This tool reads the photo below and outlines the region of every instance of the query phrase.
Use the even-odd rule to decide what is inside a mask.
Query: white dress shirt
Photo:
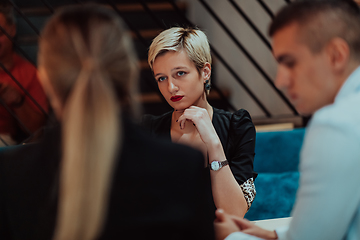
[[[323,107],[314,114],[306,131],[300,157],[300,182],[292,214],[292,219],[288,228],[276,229],[279,240],[287,239],[316,240],[360,240],[360,234],[360,67],[358,67],[343,84],[335,99],[333,104]],[[244,234],[240,235],[233,233],[226,238],[226,240],[245,239],[256,239]]]

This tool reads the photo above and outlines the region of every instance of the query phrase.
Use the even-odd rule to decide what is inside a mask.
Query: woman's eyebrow
[[[176,67],[172,69],[171,68],[171,72],[182,69],[187,69],[187,67],[185,66],[178,66],[180,67]],[[153,76],[155,77],[159,75],[163,75],[163,73],[158,73]]]
[[[155,77],[159,75],[162,75],[164,73],[158,73],[153,76]]]
[[[180,67],[176,67],[171,70],[172,71],[173,71],[181,69],[187,69],[187,67],[183,66],[178,66]]]

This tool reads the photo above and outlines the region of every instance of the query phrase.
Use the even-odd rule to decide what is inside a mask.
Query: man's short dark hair
[[[11,25],[15,24],[15,20],[14,11],[13,5],[8,1],[10,0],[0,0],[0,14],[3,14],[7,23],[7,24]]]
[[[360,61],[360,10],[358,5],[352,0],[299,0],[286,6],[279,11],[271,24],[269,28],[269,34],[271,37],[278,31],[291,24],[298,24],[300,30],[299,35],[299,40],[306,44],[313,53],[317,53],[321,51],[331,39],[338,37],[344,39],[348,44],[350,48],[350,55]]]

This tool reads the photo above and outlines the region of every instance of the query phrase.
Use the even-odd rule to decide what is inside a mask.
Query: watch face
[[[211,166],[212,170],[216,171],[220,169],[220,163],[217,161],[213,161],[212,163],[211,161]]]

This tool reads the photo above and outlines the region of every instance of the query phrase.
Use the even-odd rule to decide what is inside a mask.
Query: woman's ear
[[[328,44],[326,48],[329,57],[330,63],[331,66],[335,73],[340,73],[347,69],[345,68],[347,67],[350,60],[350,51],[349,46],[345,40],[341,38],[333,38]]]
[[[203,79],[206,80],[210,79],[211,73],[211,67],[210,63],[206,62],[203,68]]]

